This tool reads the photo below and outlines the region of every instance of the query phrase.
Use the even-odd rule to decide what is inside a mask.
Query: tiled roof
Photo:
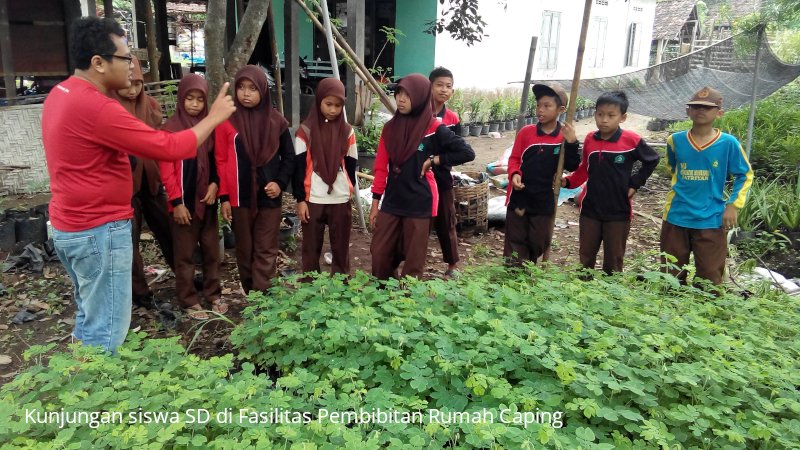
[[[653,39],[657,40],[674,38],[678,36],[684,24],[689,18],[696,4],[696,0],[659,0],[656,6],[656,10],[653,33]]]

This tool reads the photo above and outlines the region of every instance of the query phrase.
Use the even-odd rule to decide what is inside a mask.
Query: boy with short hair
[[[724,271],[727,251],[726,232],[736,225],[738,211],[744,204],[753,179],[753,173],[746,155],[736,138],[713,127],[714,121],[723,114],[723,97],[717,90],[704,86],[687,103],[687,115],[692,121],[692,129],[672,134],[667,141],[667,155],[672,177],[672,186],[666,200],[660,239],[661,251],[675,257],[679,268],[670,270],[685,283],[687,274],[682,268],[689,262],[690,253],[694,252],[697,277],[709,280],[715,284],[721,284]],[[732,174],[734,178],[732,193],[726,202],[723,196],[726,181]],[[664,264],[663,270],[669,270]]]
[[[586,182],[583,201],[581,205],[579,237],[579,255],[581,266],[594,269],[598,252],[602,241],[604,254],[602,268],[606,273],[621,272],[632,216],[631,198],[650,176],[661,158],[638,134],[629,130],[624,130],[619,127],[627,118],[628,99],[624,92],[614,91],[602,94],[596,102],[595,122],[599,130],[585,136],[581,163],[576,171],[562,180],[562,187],[576,187]],[[637,161],[642,162],[641,169],[632,174],[633,165]]]
[[[433,166],[433,170],[439,195],[439,201],[437,214],[432,221],[432,226],[435,231],[439,241],[443,256],[443,260],[448,264],[445,274],[446,279],[455,275],[459,258],[457,245],[458,241],[456,230],[456,215],[453,191],[453,179],[451,173],[452,166],[448,164]],[[457,114],[445,106],[453,94],[453,75],[451,71],[443,67],[437,67],[428,75],[431,83],[431,104],[434,116],[440,123],[445,125],[458,136],[460,133],[461,125]]]
[[[558,123],[558,116],[565,111],[568,96],[561,85],[553,84],[535,84],[532,89],[537,102],[536,111],[538,124],[525,126],[516,137],[508,165],[510,184],[508,191],[504,256],[510,265],[521,265],[525,260],[534,262],[549,249],[552,238],[551,219],[556,209],[553,191],[553,179],[558,166],[559,154],[563,145],[565,153],[565,169],[569,171],[575,170],[579,163],[579,144],[572,125]]]

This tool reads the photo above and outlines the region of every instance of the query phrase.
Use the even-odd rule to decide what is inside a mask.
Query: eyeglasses
[[[129,65],[134,63],[133,62],[133,56],[124,56],[113,54],[104,54],[100,55],[100,56],[108,58],[117,58],[126,61]]]

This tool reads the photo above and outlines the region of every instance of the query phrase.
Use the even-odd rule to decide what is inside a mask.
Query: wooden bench
[[[330,61],[305,60],[307,66],[308,78],[328,78],[334,76],[332,66]]]

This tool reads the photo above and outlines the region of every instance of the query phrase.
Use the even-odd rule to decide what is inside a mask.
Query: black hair
[[[624,92],[620,91],[613,91],[604,93],[596,100],[596,109],[603,105],[615,105],[619,107],[621,114],[626,114],[629,104],[627,96]]]
[[[434,70],[430,72],[429,79],[431,83],[436,79],[442,77],[447,77],[453,79],[453,74],[450,70],[440,66],[435,68]]]
[[[566,106],[562,104],[562,102],[561,97],[553,91],[551,89],[551,92],[543,93],[537,96],[535,96],[537,103],[539,99],[543,97],[552,97],[557,106],[557,107]]]
[[[84,70],[88,69],[91,63],[91,59],[96,55],[113,55],[116,51],[116,46],[111,38],[111,34],[124,37],[125,33],[122,27],[114,20],[109,18],[87,17],[81,17],[72,24],[70,32],[69,49],[70,56],[77,69]],[[111,56],[103,56],[107,60],[111,60]]]

